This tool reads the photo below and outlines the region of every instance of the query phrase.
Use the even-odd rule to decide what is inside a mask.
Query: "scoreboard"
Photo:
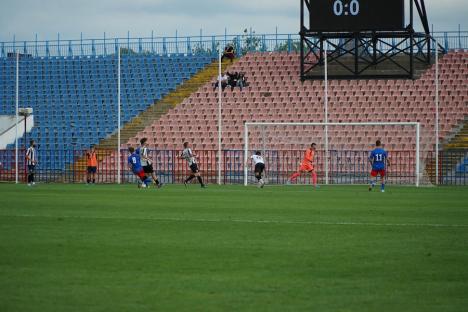
[[[339,32],[378,31],[392,31],[403,30],[405,27],[405,13],[404,4],[405,0],[310,0],[310,31],[317,32]]]

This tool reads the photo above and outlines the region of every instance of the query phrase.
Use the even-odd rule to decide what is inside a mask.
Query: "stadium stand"
[[[242,181],[242,153],[237,153],[243,149],[243,125],[245,121],[284,122],[322,122],[324,117],[323,106],[324,86],[322,81],[309,81],[302,83],[299,78],[299,59],[297,54],[279,53],[250,53],[240,59],[229,71],[245,72],[251,85],[242,92],[238,89],[233,92],[227,89],[223,94],[223,140],[224,160],[223,169],[230,178],[227,182],[238,183]],[[422,73],[418,80],[333,80],[329,82],[329,122],[421,122],[421,144],[427,176],[434,182],[434,127],[435,111],[434,107],[435,91],[434,82],[435,66]],[[206,84],[177,106],[130,139],[124,147],[137,144],[140,137],[148,137],[150,145],[154,150],[171,151],[180,149],[182,141],[192,141],[195,150],[205,151],[203,167],[208,176],[216,176],[217,123],[218,93],[211,88],[214,79]],[[440,59],[440,140],[446,143],[456,134],[468,113],[468,52],[452,52]],[[392,151],[414,151],[415,136],[396,127],[357,128],[348,126],[329,130],[330,146],[339,146],[340,150],[362,152],[368,150],[373,140],[384,137],[386,148]],[[319,149],[323,149],[323,133],[287,126],[278,136],[268,142],[268,150],[291,151],[302,149],[305,143],[297,144],[296,138],[300,135],[319,143]],[[184,165],[178,163],[173,154],[156,153],[156,160],[162,172],[184,170]],[[365,153],[351,158],[351,171],[358,170],[366,172],[367,165]],[[410,157],[401,161],[397,170],[414,175],[414,159]],[[446,163],[447,168],[458,163],[458,172],[463,168],[464,155],[459,155]],[[252,148],[258,148],[262,139],[251,135]],[[337,154],[337,166],[344,165]],[[294,163],[289,162],[287,170],[293,170]],[[286,154],[293,159],[302,156]],[[338,171],[343,168],[331,168]]]
[[[244,72],[252,85],[241,93],[237,88],[233,93],[226,91],[223,95],[223,149],[243,149],[243,122],[248,121],[304,122],[323,122],[323,81],[308,81],[302,84],[299,78],[299,59],[297,54],[277,53],[249,53],[229,70]],[[332,80],[329,85],[329,122],[407,121],[419,121],[424,129],[422,143],[426,148],[433,143],[434,105],[434,81],[435,69],[433,67],[416,80]],[[158,149],[173,149],[178,148],[182,139],[194,142],[194,148],[201,150],[215,150],[217,146],[217,93],[210,88],[214,80],[201,88],[178,106],[170,111],[129,141],[129,145],[134,145],[141,136],[149,137],[151,146]],[[441,99],[441,140],[446,139],[463,120],[468,113],[468,52],[452,52],[442,58],[440,63]],[[341,133],[331,133],[330,138],[345,148],[351,150],[368,150],[369,142],[364,131],[350,137],[345,134],[351,130],[345,127]],[[387,130],[392,140],[386,144],[390,150],[404,150],[413,142],[401,137],[398,131]],[[289,149],[290,145],[282,143],[270,147],[277,149]],[[292,127],[286,129],[292,137],[297,135]],[[309,137],[314,138],[314,133],[308,133]],[[164,132],[164,136],[156,135]]]
[[[63,157],[63,151],[72,149],[79,150],[85,149],[116,131],[117,127],[117,109],[117,60],[115,56],[97,56],[93,57],[45,57],[37,58],[27,57],[21,58],[19,85],[20,107],[33,107],[35,116],[35,127],[29,136],[35,139],[39,146],[39,160],[44,164],[53,164],[56,170],[62,168],[70,161]],[[211,62],[211,57],[202,56],[123,55],[121,65],[121,83],[122,123],[124,124],[143,111],[202,69]],[[16,61],[14,57],[0,59],[0,115],[10,115],[15,113],[15,79]],[[24,146],[24,140],[20,139],[19,145]]]
[[[74,176],[72,181],[79,181],[85,165],[81,153],[92,144],[107,150],[100,155],[100,182],[115,182],[116,170],[115,139],[117,85],[115,56],[49,57],[23,57],[20,62],[20,107],[34,107],[36,125],[29,136],[38,140],[41,170],[65,170]],[[151,148],[158,151],[157,167],[169,175],[185,168],[184,162],[179,164],[175,156],[183,140],[191,141],[195,150],[205,152],[202,166],[214,178],[216,169],[218,93],[211,88],[216,76],[217,65],[212,63],[213,56],[134,54],[122,57],[122,150],[129,145],[136,146],[140,137],[148,137]],[[324,81],[299,81],[299,54],[282,52],[249,52],[223,71],[242,72],[247,76],[250,86],[241,91],[237,87],[233,92],[228,88],[223,94],[223,130],[224,170],[233,170],[237,174],[242,171],[243,125],[245,121],[301,122],[322,122],[324,118],[323,105]],[[329,80],[329,122],[383,122],[420,121],[422,126],[422,150],[433,151],[434,134],[434,82],[435,66],[419,74],[418,80]],[[463,122],[468,114],[468,52],[453,50],[440,59],[441,103],[440,107],[441,141],[444,148],[448,148],[458,133],[462,133]],[[330,130],[330,144],[349,151],[365,151],[369,149],[370,140],[378,127],[356,129],[350,127]],[[0,58],[0,114],[14,114],[15,62],[14,57]],[[414,135],[389,126],[384,132],[386,147],[390,150],[414,150]],[[289,126],[282,130],[281,139],[268,141],[268,149],[284,151],[304,148],[293,139],[299,135],[297,128]],[[457,173],[465,172],[467,155],[458,154],[446,163]],[[323,136],[310,129],[300,134],[319,142],[319,149],[323,149]],[[4,163],[12,164],[11,146],[5,154]],[[79,150],[79,155],[64,155],[63,150]],[[183,84],[191,80],[197,81],[188,88]],[[251,141],[258,145],[260,138],[253,136]],[[413,160],[401,167],[413,167]],[[205,72],[200,77],[193,74]]]

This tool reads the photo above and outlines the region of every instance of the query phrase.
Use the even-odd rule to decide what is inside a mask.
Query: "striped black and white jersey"
[[[152,164],[152,162],[148,159],[148,155],[149,151],[147,147],[142,147],[140,150],[141,165],[143,166],[147,166]]]
[[[252,155],[251,158],[254,162],[255,166],[256,165],[259,163],[264,164],[264,160],[262,156],[256,155]]]
[[[182,155],[181,155],[183,159],[185,159],[188,163],[189,167],[190,166],[197,163],[192,151],[190,148],[187,148],[183,150]]]
[[[26,153],[27,161],[27,166],[34,165],[38,162],[37,161],[36,149],[32,146],[28,148]]]

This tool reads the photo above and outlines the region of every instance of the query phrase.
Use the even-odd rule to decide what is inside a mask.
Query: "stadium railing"
[[[64,159],[65,166],[50,155],[58,152],[54,150],[50,151],[40,150],[36,175],[36,181],[44,183],[83,183],[86,178],[86,163],[83,157],[86,151],[78,150],[60,151],[59,156]],[[370,168],[368,160],[368,151],[330,151],[329,155],[330,173],[330,184],[364,184],[368,183]],[[266,161],[266,177],[269,184],[285,184],[288,178],[296,169],[303,154],[303,150],[269,150],[264,153]],[[439,157],[439,167],[440,185],[468,185],[468,150],[458,150],[456,151],[441,151]],[[172,184],[181,183],[189,174],[189,169],[185,161],[177,157],[181,151],[169,150],[153,150],[150,155],[153,160],[156,172],[162,182]],[[414,153],[409,151],[391,151],[390,155],[393,164],[388,171],[388,180],[391,184],[414,185]],[[222,184],[244,184],[244,152],[240,150],[224,150],[223,154],[222,175]],[[97,183],[117,183],[117,165],[114,150],[98,150],[98,156],[99,162],[97,172]],[[213,184],[217,182],[217,151],[213,150],[197,151],[200,170],[207,183]],[[15,182],[15,149],[0,150],[0,182]],[[127,151],[121,150],[121,178],[124,183],[134,183],[136,179],[126,166]],[[429,153],[425,158],[423,168],[433,183],[435,170],[434,153]],[[19,150],[19,180],[24,182],[26,178],[26,168],[24,158],[24,150]],[[324,181],[323,173],[324,153],[317,154],[317,168],[320,184]],[[253,165],[248,161],[250,168],[249,178],[251,182],[255,181],[253,174]],[[310,177],[304,174],[298,183],[309,183]]]
[[[18,41],[0,42],[0,57],[9,57],[18,52],[24,57],[43,57],[106,56],[115,54],[120,47],[122,54],[147,54],[170,55],[178,54],[191,55],[207,55],[216,56],[219,48],[223,48],[228,44],[234,45],[237,55],[243,55],[252,51],[267,52],[299,52],[299,34],[257,34],[251,32],[237,35],[206,36],[202,35],[198,36],[174,37],[148,37],[130,38],[129,34],[126,38],[102,38],[71,40],[62,40],[59,35],[57,40],[35,41]],[[455,49],[460,50],[468,49],[468,31],[433,32],[432,36],[447,50]],[[391,46],[398,41],[397,37],[387,43]],[[389,49],[384,44],[380,50]]]

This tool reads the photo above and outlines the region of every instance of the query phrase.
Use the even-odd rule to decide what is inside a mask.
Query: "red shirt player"
[[[317,176],[314,165],[314,162],[316,150],[316,144],[312,143],[310,148],[307,149],[305,153],[304,157],[298,169],[289,179],[290,182],[294,182],[301,174],[302,172],[306,172],[311,173],[312,180],[314,187],[318,187],[317,184]]]

